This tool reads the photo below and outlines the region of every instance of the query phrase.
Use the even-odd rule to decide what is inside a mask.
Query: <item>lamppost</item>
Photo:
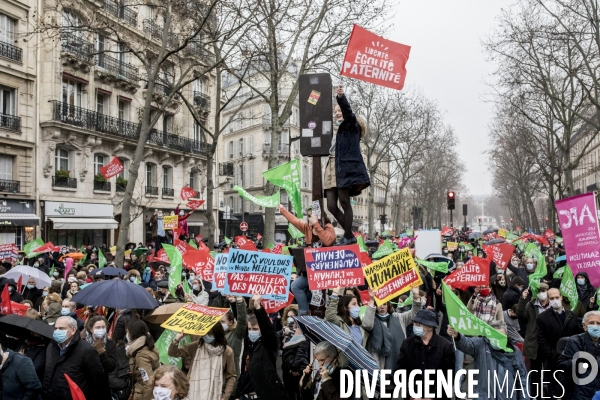
[[[241,160],[241,178],[242,188],[246,187],[245,186],[244,177],[244,160],[246,159],[248,160],[252,160],[256,158],[253,154],[249,153],[245,155],[244,156],[242,152],[240,152]],[[244,197],[242,197],[242,222],[245,222],[245,206]],[[245,236],[245,231],[244,234]]]

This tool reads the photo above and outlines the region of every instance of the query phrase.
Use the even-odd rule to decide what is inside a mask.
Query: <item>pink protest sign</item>
[[[560,226],[567,256],[567,263],[571,268],[575,274],[582,272],[586,272],[591,280],[592,285],[596,286],[600,285],[600,264],[600,230],[598,224],[596,194],[592,192],[560,200],[555,202]]]

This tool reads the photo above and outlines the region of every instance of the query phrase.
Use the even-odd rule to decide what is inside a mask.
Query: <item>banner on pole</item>
[[[225,287],[225,282],[227,270],[228,260],[229,253],[219,253],[215,255],[215,264],[214,268],[213,281],[212,279],[214,289],[222,291]]]
[[[125,169],[117,156],[114,156],[112,160],[106,166],[99,167],[99,171],[105,179],[109,179],[121,173]]]
[[[187,201],[189,199],[197,196],[197,192],[189,187],[185,186],[181,188],[180,195],[183,201]]]
[[[456,270],[449,275],[444,280],[445,283],[453,288],[457,288],[463,290],[465,290],[472,286],[480,286],[489,284],[490,270],[490,260],[478,257],[479,256],[472,256],[464,265],[460,270]]]

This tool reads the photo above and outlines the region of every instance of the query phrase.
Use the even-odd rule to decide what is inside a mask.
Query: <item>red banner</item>
[[[490,271],[490,260],[474,256],[468,260],[462,268],[453,272],[444,279],[444,282],[453,288],[465,290],[472,286],[476,286],[489,285]]]
[[[193,201],[189,201],[186,205],[187,207],[193,209],[191,210],[195,210],[202,206],[205,202],[205,200],[191,200]]]
[[[543,234],[543,237],[547,239],[548,240],[554,240],[556,237],[555,233],[551,230],[548,227]]]
[[[60,251],[60,246],[55,246],[50,242],[48,242],[34,250],[34,253],[41,253],[52,252],[56,252]]]
[[[274,246],[271,250],[272,253],[275,254],[282,254],[283,245],[282,243],[278,243],[278,244]]]
[[[453,229],[449,227],[445,226],[444,226],[441,231],[441,235],[444,236],[451,236],[453,233]]]
[[[483,250],[496,264],[500,269],[506,269],[510,261],[515,249],[513,245],[506,243],[499,244],[495,244],[488,246],[483,245]]]
[[[174,240],[174,244],[182,256],[182,263],[185,268],[189,270],[193,270],[201,279],[210,282],[213,280],[214,266],[214,260],[210,255],[207,247],[205,250],[199,250],[195,249],[187,243],[177,239]]]
[[[170,264],[170,261],[164,249],[160,249],[157,254],[153,259],[152,261],[157,262],[163,262],[167,264]]]
[[[522,241],[531,240],[536,241],[546,246],[550,246],[548,241],[545,237],[538,235],[536,235],[531,233],[527,233],[522,235],[516,240],[524,240]]]
[[[235,239],[235,243],[237,244],[239,249],[243,250],[254,251],[258,251],[258,250],[253,242],[246,237],[244,236],[237,236]]]
[[[105,179],[109,179],[121,173],[125,169],[116,155],[108,164],[99,168],[100,173]]]
[[[324,247],[318,248],[308,248],[304,250],[306,264],[307,276],[310,290],[316,290],[341,287],[359,286],[364,284],[364,278],[361,260],[361,253],[358,245],[351,245],[347,246]]]
[[[16,261],[18,258],[18,250],[17,246],[13,243],[9,244],[6,244],[0,245],[0,261],[6,261],[4,260],[12,261]]]
[[[353,28],[344,59],[341,75],[357,79],[398,90],[403,88],[406,75],[406,64],[408,60],[411,47],[385,39],[355,24]]]
[[[288,306],[292,303],[294,299],[294,295],[290,292],[288,296],[288,301],[280,301],[263,299],[261,302],[262,306],[267,314],[275,313],[284,308]],[[285,315],[284,318],[288,318]]]
[[[1,309],[2,315],[15,314],[22,316],[25,316],[26,312],[27,312],[28,308],[27,306],[10,300],[10,294],[8,290],[9,285],[5,285],[1,295]]]
[[[370,300],[370,295],[368,290],[362,290],[364,291],[359,290],[360,298],[362,305],[365,306],[369,304]]]
[[[257,233],[256,238],[257,241],[262,239],[263,236],[259,233]]]
[[[190,188],[186,186],[184,187],[182,187],[180,194],[181,197],[183,201],[187,201],[187,200],[196,196],[197,196],[197,192]]]

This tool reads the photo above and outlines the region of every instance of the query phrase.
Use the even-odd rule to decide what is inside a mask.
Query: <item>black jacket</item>
[[[514,286],[510,286],[504,293],[502,297],[502,309],[507,310],[511,309],[514,305],[518,304],[521,297],[521,291]]]
[[[1,372],[2,380],[2,394],[1,398],[4,400],[11,400],[15,399],[24,400],[37,400],[38,396],[41,392],[42,386],[37,376],[31,359],[26,356],[9,350],[5,350],[9,353],[7,360],[2,366]]]
[[[32,302],[35,305],[38,299],[42,296],[44,290],[33,287],[35,288],[31,289],[30,289],[26,287],[25,288],[23,292],[23,296],[24,300],[28,300]]]
[[[523,299],[522,296],[518,303],[517,314],[518,318],[522,320],[526,323],[526,329],[524,337],[525,343],[524,341],[523,354],[524,356],[532,359],[537,360],[538,347],[537,338],[538,340],[537,327],[537,318],[540,313],[539,308],[535,305],[536,299],[528,300],[531,298]]]
[[[362,190],[370,186],[370,179],[365,166],[360,147],[361,129],[346,97],[343,94],[341,98],[336,96],[337,102],[342,112],[344,120],[340,125],[336,134],[335,155],[336,187],[350,190],[350,196],[356,196],[360,194]]]
[[[341,377],[340,368],[335,368],[329,380],[322,382],[320,390],[317,396],[316,400],[341,400]],[[306,382],[302,381],[302,387],[301,385],[300,396],[301,400],[313,400],[315,388],[318,379],[309,379],[309,377],[305,377]],[[356,399],[355,393],[351,393],[350,399]]]
[[[71,398],[70,390],[65,377],[65,373],[76,383],[83,392],[87,400],[103,400],[110,399],[110,391],[107,379],[98,355],[92,346],[84,340],[80,339],[79,332],[76,332],[67,348],[65,353],[61,356],[59,350],[59,345],[54,341],[48,346],[46,356],[46,366],[43,387],[43,400],[62,400]]]
[[[564,309],[565,317],[564,323],[561,323],[556,313],[552,308],[539,314],[537,318],[538,331],[537,329],[538,356],[547,361],[549,366],[556,366],[560,354],[557,350],[557,344],[559,339],[563,337],[568,337],[582,333],[582,329],[578,321],[577,317],[572,311]]]
[[[572,336],[567,342],[565,349],[559,357],[558,369],[563,370],[568,381],[572,381],[571,377],[572,369],[577,367],[573,363],[573,356],[578,352],[586,352],[590,354],[598,360],[600,360],[600,346],[595,345],[587,332],[578,335]],[[600,374],[597,374],[594,380],[590,383],[586,385],[573,385],[572,400],[588,400],[593,398],[596,392],[600,390]],[[577,374],[580,379],[586,378],[591,374],[592,370],[591,368],[582,374]]]
[[[411,336],[404,340],[402,344],[396,368],[396,370],[406,370],[406,376],[409,377],[413,370],[419,370],[436,369],[441,370],[445,373],[449,370],[454,371],[455,361],[455,352],[452,343],[438,335],[434,332],[430,342],[425,346],[420,337],[415,336]],[[446,399],[446,397],[441,397],[441,399]],[[431,390],[435,390],[435,386]]]
[[[297,372],[301,374],[306,367],[309,363],[309,344],[307,340],[298,345],[291,348],[287,348],[283,349],[282,354],[282,369],[285,374],[289,371]]]
[[[525,283],[525,288],[529,287],[529,274],[526,268],[522,268],[516,267],[509,263],[507,267],[514,275],[519,277],[523,279]],[[532,270],[532,274],[535,270],[535,268],[533,272]]]
[[[112,339],[117,343],[125,340],[126,334],[126,326],[130,321],[132,319],[131,310],[127,309],[120,315],[119,315],[115,325],[115,327]]]

